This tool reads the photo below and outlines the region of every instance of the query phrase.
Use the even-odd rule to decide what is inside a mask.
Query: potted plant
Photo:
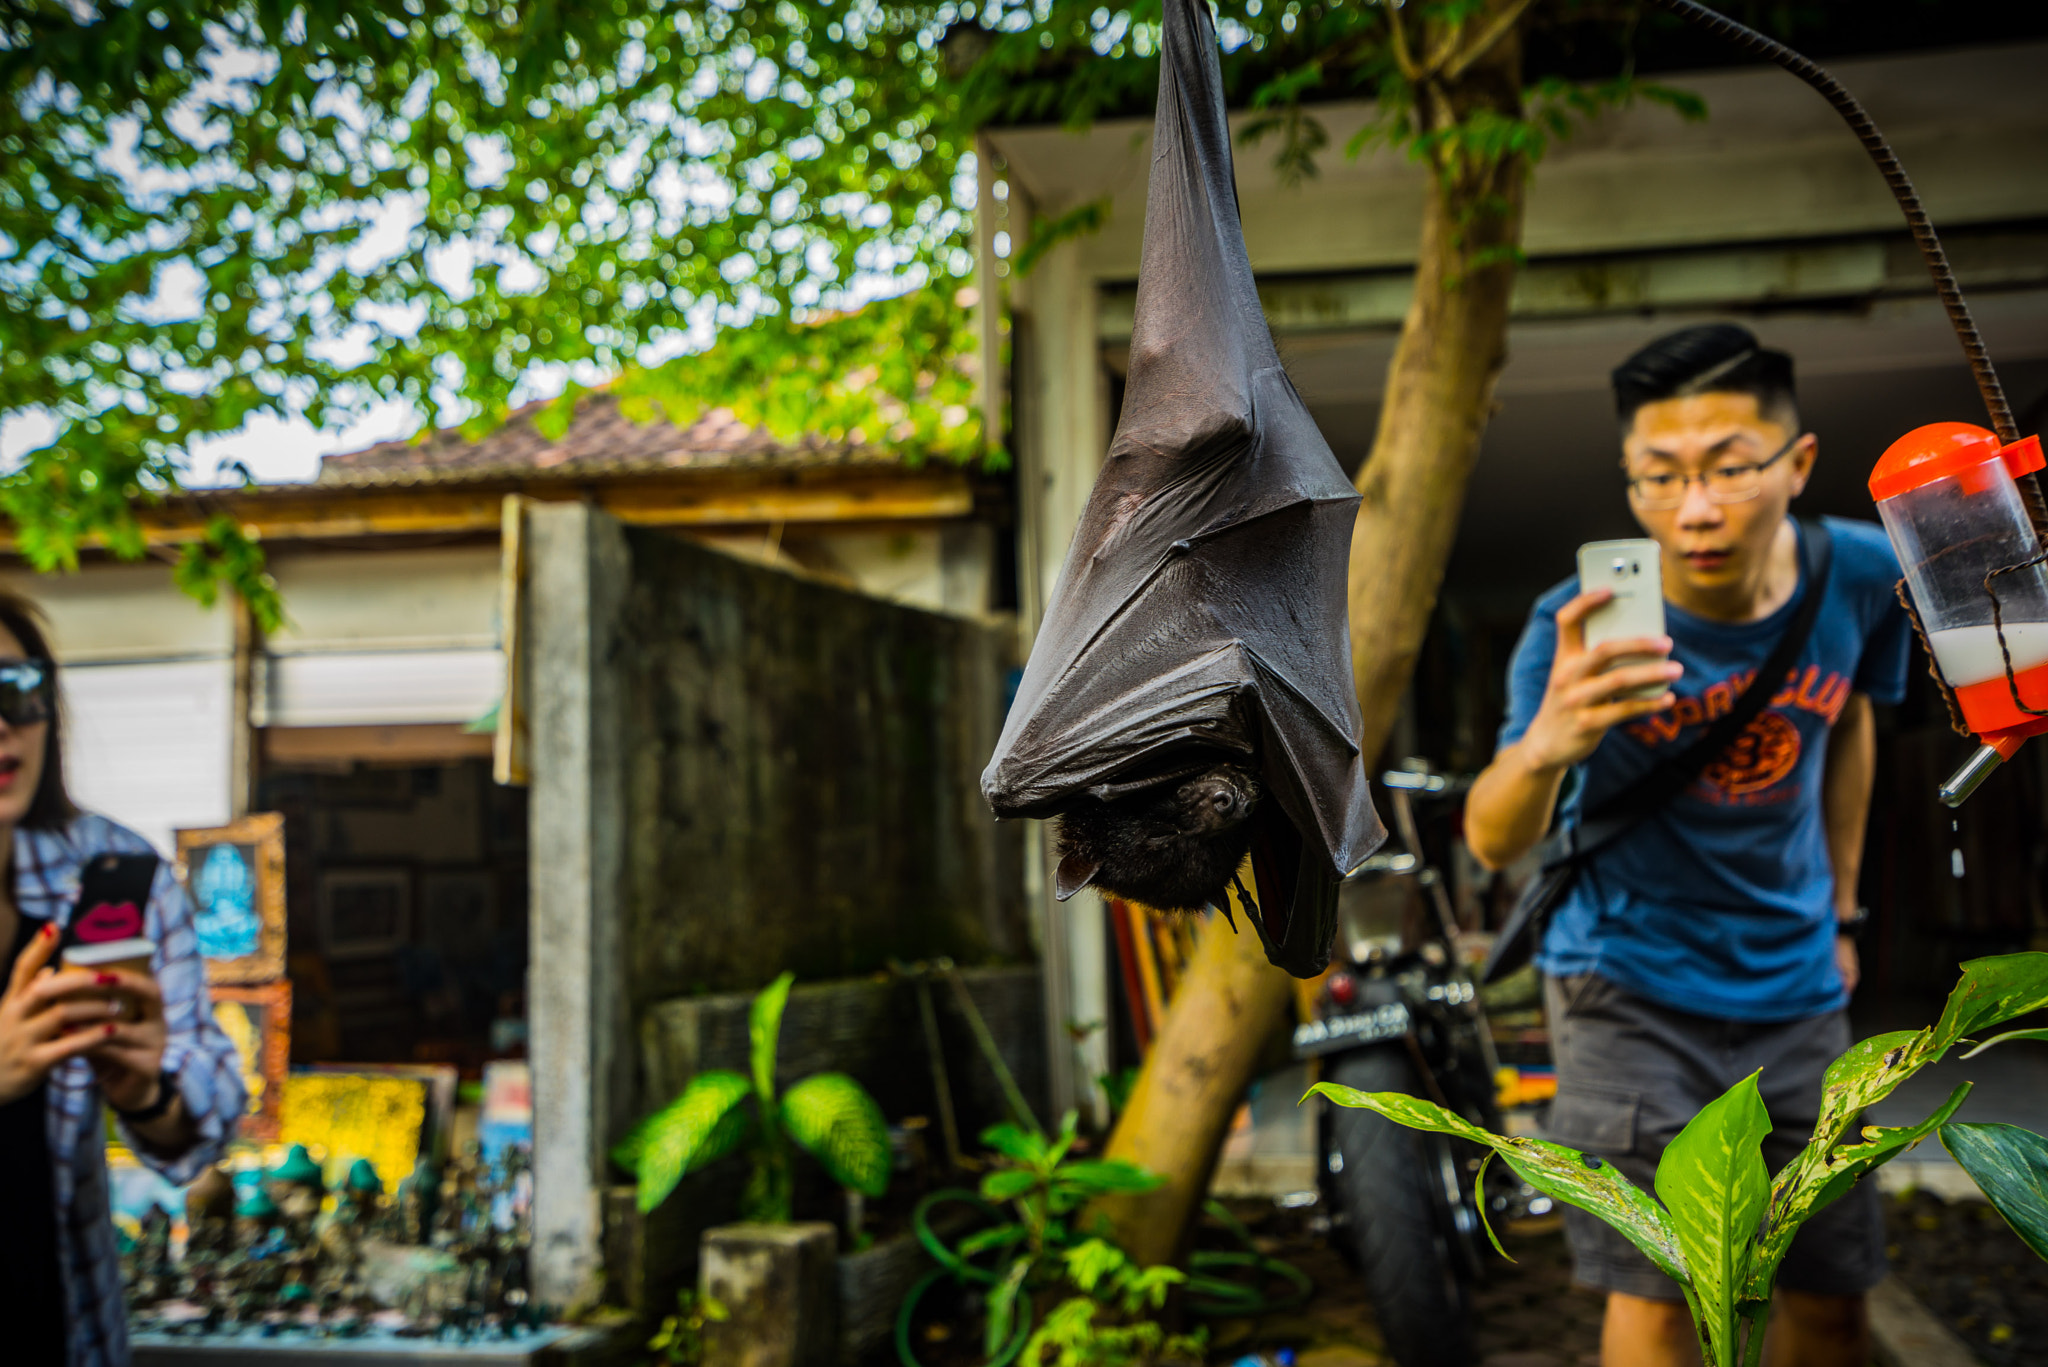
[[[1752,1074],[1702,1110],[1668,1147],[1654,1176],[1655,1200],[1600,1158],[1542,1140],[1497,1136],[1428,1101],[1393,1092],[1367,1093],[1325,1082],[1310,1089],[1338,1105],[1368,1109],[1408,1127],[1452,1134],[1487,1147],[1532,1187],[1607,1221],[1681,1286],[1709,1367],[1750,1367],[1759,1362],[1776,1272],[1799,1228],[1868,1173],[1935,1132],[2017,1232],[2041,1255],[2048,1258],[2048,1141],[2017,1127],[1950,1123],[1972,1086],[1966,1081],[1928,1118],[1913,1126],[1849,1128],[1859,1115],[1970,1035],[2048,1006],[2048,953],[2022,953],[1970,961],[1935,1026],[1881,1035],[1852,1046],[1827,1070],[1822,1112],[1809,1144],[1773,1178],[1766,1172],[1760,1145],[1771,1126]],[[1970,1053],[2013,1039],[2048,1039],[2048,1030],[2017,1030],[1988,1039]]]
[[[837,1184],[870,1198],[885,1193],[892,1163],[887,1126],[877,1102],[846,1073],[822,1072],[800,1080],[777,1096],[774,1073],[781,1020],[795,975],[784,972],[756,997],[749,1012],[749,1077],[722,1068],[699,1072],[676,1098],[640,1122],[612,1151],[613,1160],[637,1177],[637,1205],[644,1215],[665,1200],[684,1176],[730,1154],[744,1150],[752,1162],[742,1201],[743,1218],[752,1222],[787,1223],[792,1217],[791,1145],[810,1153]]]

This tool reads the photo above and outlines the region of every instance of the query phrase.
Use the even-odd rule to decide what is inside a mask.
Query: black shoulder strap
[[[1586,814],[1579,823],[1561,829],[1546,841],[1541,853],[1545,868],[1583,859],[1610,844],[1688,787],[1766,707],[1807,643],[1828,587],[1832,556],[1831,536],[1818,520],[1800,521],[1800,557],[1804,592],[1799,606],[1770,654],[1729,712],[1717,719],[1695,744],[1660,764]]]

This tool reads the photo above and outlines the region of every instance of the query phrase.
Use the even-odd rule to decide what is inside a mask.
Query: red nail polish
[[[115,973],[101,972],[96,977],[96,985],[108,986],[117,984],[119,980]]]
[[[116,1033],[118,1027],[112,1023],[104,1025],[104,1035],[111,1036]]]
[[[59,930],[53,922],[45,925],[39,933],[43,938],[50,938],[55,936]]]

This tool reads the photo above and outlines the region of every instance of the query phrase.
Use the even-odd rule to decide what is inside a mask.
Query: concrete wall
[[[891,960],[948,955],[966,963],[1028,958],[1015,828],[997,828],[977,790],[1000,723],[1009,650],[1006,634],[968,620],[902,607],[736,559],[661,531],[632,528],[585,506],[545,505],[530,509],[526,653],[531,766],[532,912],[530,1007],[537,1135],[536,1264],[542,1297],[570,1304],[596,1293],[607,1147],[651,1101],[632,1064],[634,1026],[655,1002],[684,994],[755,989],[786,968],[811,981],[873,973]]]
[[[634,1006],[677,993],[753,989],[787,968],[812,981],[873,972],[895,959],[947,954],[966,962],[1027,954],[1014,866],[977,786],[1001,720],[1005,644],[995,631],[965,620],[911,609],[738,561],[657,531],[627,528],[631,580],[613,657],[629,743],[625,907]]]

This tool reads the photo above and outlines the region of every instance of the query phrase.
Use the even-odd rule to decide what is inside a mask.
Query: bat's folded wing
[[[1064,562],[982,789],[1000,816],[1053,816],[1088,798],[1109,799],[1226,761],[1254,764],[1268,796],[1255,808],[1252,853],[1262,910],[1259,928],[1273,962],[1306,977],[1328,961],[1338,882],[1384,839],[1365,777],[1346,612],[1350,536],[1359,498],[1283,370],[1261,310],[1239,222],[1220,72],[1207,8],[1196,0],[1165,0],[1161,82],[1127,385],[1115,437]]]

